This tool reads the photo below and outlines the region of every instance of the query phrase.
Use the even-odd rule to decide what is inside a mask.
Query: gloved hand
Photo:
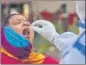
[[[54,37],[59,35],[56,31],[54,26],[50,21],[42,20],[36,20],[38,21],[34,21],[31,25],[34,31],[38,33],[44,37],[45,38],[52,43],[54,38]]]

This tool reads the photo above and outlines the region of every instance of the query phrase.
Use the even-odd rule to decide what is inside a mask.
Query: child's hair
[[[9,21],[12,16],[17,15],[21,15],[19,14],[9,14],[4,21],[4,24],[9,24]]]

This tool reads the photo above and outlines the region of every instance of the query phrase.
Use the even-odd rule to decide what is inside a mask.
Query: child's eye
[[[19,19],[16,20],[11,23],[14,25],[16,25],[21,23],[21,20]]]

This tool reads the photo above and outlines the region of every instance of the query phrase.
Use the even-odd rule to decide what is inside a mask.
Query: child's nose
[[[26,26],[30,26],[30,22],[24,22],[25,27]]]

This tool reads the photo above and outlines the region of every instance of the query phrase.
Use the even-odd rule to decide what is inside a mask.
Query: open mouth
[[[29,38],[30,30],[28,29],[24,29],[23,32],[24,37]]]

